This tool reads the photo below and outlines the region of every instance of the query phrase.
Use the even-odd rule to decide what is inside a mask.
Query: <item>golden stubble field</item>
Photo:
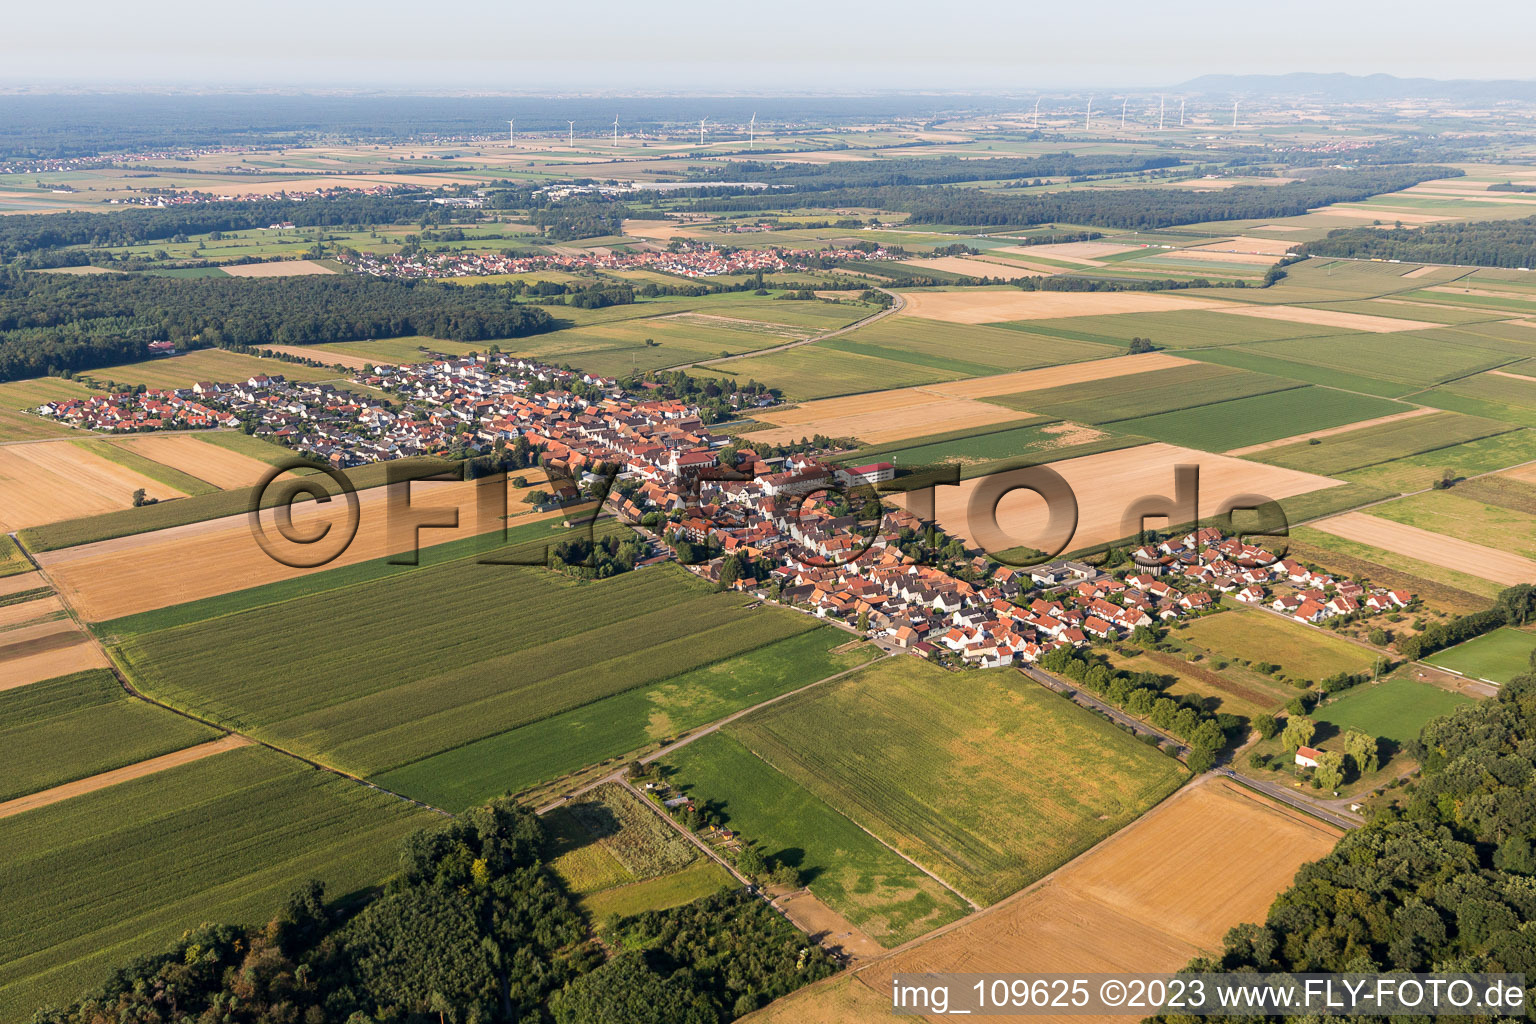
[[[950,323],[979,324],[1035,319],[1050,319],[1107,314],[1153,312],[1195,309],[1228,309],[1229,304],[1214,300],[1145,292],[1028,292],[1011,290],[902,293],[905,304],[899,314]]]
[[[1077,521],[1064,552],[1113,542],[1129,535],[1123,520],[1133,504],[1151,495],[1175,499],[1175,468],[1180,465],[1199,466],[1199,517],[1214,516],[1225,501],[1244,495],[1259,495],[1275,500],[1341,484],[1331,478],[1161,443],[1145,445],[1050,463],[1050,468],[1067,481],[1077,501]],[[1021,545],[1043,550],[1057,549],[1068,524],[1064,518],[1047,530],[1052,510],[1035,492],[1019,489],[1005,494],[995,506],[995,526],[990,524],[984,499],[975,497],[982,488],[998,488],[1029,479],[1031,472],[1027,468],[963,480],[959,486],[942,486],[921,494],[900,496],[900,503],[921,513],[922,494],[931,493],[937,520],[946,531],[994,553]],[[1154,529],[1169,524],[1152,518],[1146,524]]]
[[[767,443],[785,443],[820,433],[832,437],[856,437],[871,445],[1005,422],[1026,417],[1026,413],[974,400],[1185,365],[1189,360],[1161,353],[1134,354],[958,381],[805,402],[792,407],[767,409],[753,413],[753,418],[773,426],[744,434],[742,438]]]
[[[1309,524],[1317,529],[1344,539],[1372,546],[1508,586],[1536,581],[1536,561],[1516,554],[1360,512],[1349,512]]]
[[[192,434],[161,434],[140,435],[113,441],[118,446],[188,474],[222,489],[254,486],[271,468],[267,463],[207,442]]]
[[[1046,878],[1009,899],[865,967],[803,990],[746,1019],[754,1024],[858,1024],[889,1020],[892,977],[898,973],[946,972],[961,973],[1154,973],[1175,971],[1199,953],[1218,951],[1225,931],[1244,921],[1261,921],[1273,901],[1303,864],[1326,855],[1341,833],[1223,779],[1208,776],[1180,791],[1137,821]],[[1058,1018],[1001,1016],[989,1019],[1039,1022]],[[1095,1017],[1073,1016],[1059,1019],[1080,1024]]]
[[[165,499],[182,497],[181,492],[96,455],[67,440],[58,440],[0,446],[0,529],[10,532],[35,526],[131,507],[134,490],[143,489],[150,498]]]
[[[310,569],[291,568],[269,557],[259,546],[246,514],[41,553],[36,556],[66,601],[86,621],[97,622],[298,577],[409,550],[409,538],[392,543],[386,487],[358,491],[359,506],[357,535],[342,554],[324,566]],[[422,548],[487,533],[504,525],[496,519],[482,520],[476,512],[475,482],[422,481],[411,485],[411,507],[418,511],[445,507],[459,510],[459,526],[454,529],[425,529],[419,534]],[[292,519],[296,533],[310,533],[329,523],[339,536],[347,515],[342,500],[336,498],[324,505],[308,502],[295,505]],[[579,514],[575,508],[533,515],[515,492],[508,498],[509,527]],[[547,481],[539,470],[521,471],[535,489]],[[270,535],[275,535],[274,509],[261,514]],[[313,549],[297,548],[302,556]]]

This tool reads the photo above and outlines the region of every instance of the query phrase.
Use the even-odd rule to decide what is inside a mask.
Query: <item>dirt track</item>
[[[229,735],[220,739],[205,743],[22,797],[0,804],[0,819],[156,773],[233,749],[250,745],[252,741],[243,736]]]

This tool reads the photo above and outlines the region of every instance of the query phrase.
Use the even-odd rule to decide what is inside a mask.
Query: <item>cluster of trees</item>
[[[1492,608],[1458,617],[1447,622],[1434,624],[1416,635],[1400,639],[1397,644],[1399,652],[1407,659],[1414,660],[1442,649],[1456,645],[1505,625],[1522,625],[1536,617],[1536,586],[1520,583],[1501,592]]]
[[[108,213],[73,212],[21,215],[0,220],[0,262],[9,262],[23,255],[73,246],[116,246],[135,245],[200,234],[260,229],[275,223],[291,223],[298,227],[447,222],[455,215],[450,207],[421,202],[430,192],[382,196],[347,193],[298,201],[277,199],[253,202],[219,203],[112,211]],[[80,265],[90,262],[91,253],[82,251],[63,261],[39,259],[28,261],[33,266]]]
[[[1245,720],[1229,714],[1212,715],[1202,707],[1180,702],[1162,694],[1167,679],[1157,673],[1143,672],[1130,673],[1113,669],[1103,660],[1066,646],[1054,649],[1039,659],[1043,669],[1069,678],[1094,694],[1184,740],[1191,747],[1187,765],[1196,774],[1207,770],[1214,764],[1216,754],[1226,743],[1227,731],[1246,727]]]
[[[572,576],[585,579],[604,579],[632,570],[634,566],[645,554],[645,543],[637,536],[630,533],[628,537],[610,536],[594,539],[580,539],[558,544],[552,549],[550,561],[551,567]]]
[[[566,305],[578,308],[589,309],[605,308],[610,306],[634,304],[635,298],[634,289],[626,285],[594,285],[586,288],[568,291],[565,298]]]
[[[560,200],[546,200],[539,197],[530,197],[527,202],[529,222],[538,227],[546,238],[553,241],[561,241],[620,234],[624,219],[631,215],[628,207],[618,201],[587,196]]]
[[[359,908],[327,906],[320,883],[308,883],[264,926],[206,924],[190,931],[163,951],[114,970],[100,990],[71,1005],[37,1012],[35,1024],[98,1024],[102,1021],[217,1021],[227,1023],[365,1021],[375,1024],[485,1024],[554,1018],[558,1024],[726,1022],[836,970],[830,958],[761,901],[737,889],[664,912],[650,912],[616,922],[624,952],[607,961],[562,883],[543,863],[550,842],[536,814],[504,798],[407,837],[397,874]]]
[[[627,390],[646,391],[657,398],[681,400],[698,407],[702,421],[708,424],[735,417],[737,411],[730,401],[730,395],[737,392],[750,399],[755,396],[778,396],[778,391],[751,379],[743,382],[728,379],[722,380],[710,377],[696,378],[683,371],[650,371],[640,375],[634,375],[620,382]]]
[[[1220,956],[1195,960],[1194,970],[1312,972],[1455,969],[1476,972],[1530,972],[1536,968],[1536,686],[1536,676],[1522,674],[1491,698],[1429,722],[1406,750],[1423,765],[1422,778],[1395,791],[1392,805],[1379,809],[1370,824],[1346,834],[1328,856],[1299,870],[1294,885],[1276,899],[1264,923],[1243,924],[1228,933]]]
[[[1390,259],[1411,262],[1456,264],[1508,268],[1528,268],[1536,265],[1536,217],[1515,220],[1428,224],[1407,228],[1400,225],[1392,228],[1366,227],[1340,229],[1329,232],[1325,238],[1305,244],[1303,252],[1319,256]]]
[[[696,200],[689,207],[702,211],[833,206],[869,207],[910,213],[909,223],[996,227],[1064,223],[1130,229],[1150,229],[1216,220],[1265,219],[1299,215],[1312,208],[1340,202],[1360,201],[1373,195],[1398,191],[1427,180],[1460,175],[1459,171],[1443,167],[1394,166],[1345,171],[1323,171],[1284,185],[1252,185],[1209,191],[1129,188],[1073,191],[1026,196],[941,185],[930,187],[895,185],[760,194]]]
[[[1341,738],[1343,750],[1320,751],[1316,757],[1317,765],[1312,771],[1312,782],[1318,788],[1334,792],[1347,778],[1362,776],[1380,768],[1379,740],[1362,731],[1353,729],[1345,732]],[[1316,723],[1302,716],[1291,716],[1281,734],[1281,744],[1293,755],[1299,747],[1310,745],[1316,733]]]
[[[812,945],[763,901],[738,890],[722,893],[670,910],[645,912],[624,922],[617,933],[618,945],[625,950],[601,967],[577,979],[553,997],[551,1009],[555,1024],[596,1024],[603,1021],[630,1024],[715,1024],[741,1017],[798,988],[835,973],[836,965],[822,949]]]
[[[459,287],[433,282],[401,281],[349,275],[248,279],[100,275],[76,276],[33,274],[11,268],[0,270],[0,380],[85,370],[145,358],[150,341],[171,340],[181,349],[215,346],[299,345],[413,335],[467,341],[522,336],[552,329],[556,324],[546,311],[519,302],[505,285]]]

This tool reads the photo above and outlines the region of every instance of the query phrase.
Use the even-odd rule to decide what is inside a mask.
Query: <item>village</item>
[[[626,252],[605,248],[529,253],[449,251],[383,254],[341,250],[336,258],[354,270],[383,277],[410,278],[460,277],[526,273],[538,271],[623,270],[652,270],[694,279],[732,274],[771,273],[806,269],[811,266],[844,261],[900,261],[906,255],[878,247],[869,250],[852,248],[790,249],[773,247],[758,249],[724,248],[710,244],[689,242],[675,247]]]
[[[503,468],[544,464],[553,488],[540,508],[600,497],[615,517],[668,544],[680,560],[711,581],[805,610],[896,648],[945,664],[989,668],[1037,661],[1052,649],[1119,641],[1178,619],[1220,611],[1222,595],[1308,623],[1406,608],[1415,596],[1329,576],[1209,527],[1139,546],[1113,571],[1069,559],[1022,569],[1000,564],[905,510],[862,501],[877,511],[862,519],[852,507],[895,477],[895,467],[885,462],[849,467],[835,465],[827,452],[762,453],[711,433],[696,410],[681,399],[629,393],[618,381],[492,352],[397,366],[378,364],[356,373],[357,390],[262,375],[234,384],[203,382],[178,390],[147,389],[47,403],[36,411],[80,427],[110,432],[237,426],[338,469],[413,456],[498,457]],[[388,394],[394,402],[367,398],[365,389]],[[733,405],[754,400],[754,396],[731,395]]]

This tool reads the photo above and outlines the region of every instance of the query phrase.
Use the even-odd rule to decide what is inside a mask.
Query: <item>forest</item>
[[[145,358],[149,341],[170,340],[185,348],[271,344],[299,345],[413,335],[467,341],[524,336],[552,329],[556,323],[545,310],[518,302],[508,286],[491,284],[462,287],[431,282],[387,280],[349,274],[260,279],[207,278],[185,279],[128,275],[65,276],[33,273],[0,269],[0,381],[90,369]]]
[[[931,185],[975,181],[1012,180],[1027,178],[1070,177],[1128,173],[1178,166],[1182,161],[1172,156],[1123,156],[1101,155],[1082,157],[1066,152],[1038,157],[967,159],[951,156],[935,158],[899,158],[868,161],[850,161],[821,164],[803,163],[731,162],[689,172],[689,177],[700,181],[759,182],[807,191],[879,186]]]
[[[1523,219],[1458,223],[1432,223],[1410,228],[1399,226],[1389,228],[1371,227],[1346,228],[1330,231],[1325,238],[1306,244],[1302,251],[1310,255],[1398,260],[1406,262],[1434,263],[1509,268],[1529,268],[1536,264],[1536,216]]]
[[[17,215],[0,218],[0,262],[11,262],[26,254],[70,246],[119,246],[169,240],[181,235],[261,229],[275,223],[291,223],[298,227],[387,224],[420,222],[445,223],[452,219],[453,209],[423,202],[430,193],[422,191],[406,195],[343,194],[299,200],[276,199],[248,202],[226,202],[156,208],[117,210],[110,213],[68,212]],[[27,265],[48,266],[89,263],[89,253],[75,253],[68,259],[33,259]]]
[[[876,186],[825,191],[777,192],[703,198],[688,204],[693,211],[718,212],[841,206],[875,208],[910,213],[909,223],[967,226],[1027,226],[1062,223],[1129,229],[1149,229],[1220,220],[1265,219],[1300,215],[1313,208],[1340,202],[1355,202],[1380,194],[1398,191],[1427,180],[1458,176],[1463,172],[1444,167],[1394,166],[1348,171],[1324,171],[1284,185],[1249,185],[1209,191],[1139,188],[1067,191],[1038,196],[1021,196],[956,187]]]
[[[426,1021],[461,1024],[541,1020],[551,1005],[557,1024],[672,1024],[715,1024],[733,1019],[837,969],[831,959],[760,900],[736,889],[667,911],[649,912],[617,922],[625,951],[608,961],[562,883],[543,863],[550,841],[538,816],[505,798],[407,838],[397,875],[361,907],[328,905],[318,882],[306,885],[265,925],[204,924],[162,951],[116,969],[99,990],[70,1006],[39,1011],[34,1024],[98,1024],[103,1021],[217,1021],[223,1024],[364,1020],[374,1024]]]

